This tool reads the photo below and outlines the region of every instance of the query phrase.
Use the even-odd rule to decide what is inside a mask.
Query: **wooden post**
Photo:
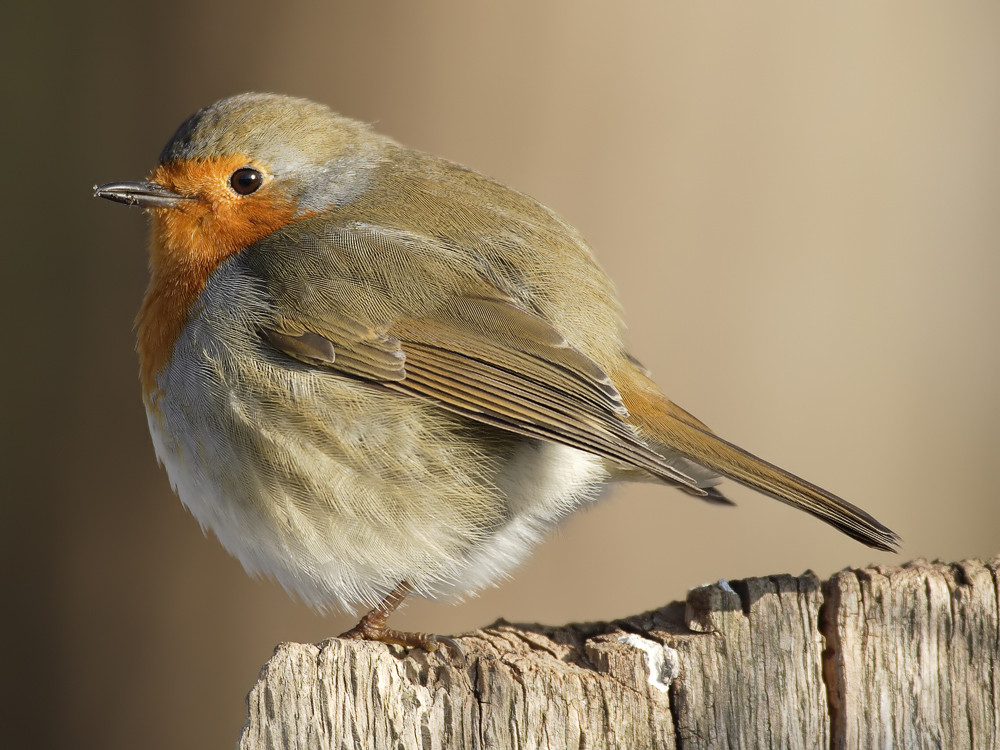
[[[724,582],[691,590],[686,601],[620,621],[551,628],[500,623],[459,638],[468,658],[461,664],[445,653],[402,652],[383,645],[334,639],[317,645],[282,644],[264,667],[248,698],[249,715],[239,745],[241,749],[364,748],[380,749],[521,748],[995,748],[1000,747],[1000,559],[927,564],[842,571],[824,583],[810,573]]]

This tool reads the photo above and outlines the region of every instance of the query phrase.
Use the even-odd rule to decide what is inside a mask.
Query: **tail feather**
[[[736,504],[722,493],[717,487],[710,487],[704,488],[705,496],[699,496],[699,499],[718,505],[735,506]]]
[[[860,508],[812,483],[768,462],[713,434],[699,430],[704,441],[702,455],[691,455],[692,459],[703,462],[720,473],[737,482],[806,512],[833,526],[849,536],[873,548],[886,551],[896,551],[900,541],[898,535]]]
[[[638,394],[631,392],[625,402],[633,416],[644,415],[636,420],[641,431],[655,442],[737,482],[806,512],[833,526],[853,538],[875,549],[895,552],[900,542],[898,535],[861,509],[833,494],[758,457],[712,433],[708,428],[675,406],[660,395],[646,391],[642,400],[647,402],[638,409],[632,410]]]

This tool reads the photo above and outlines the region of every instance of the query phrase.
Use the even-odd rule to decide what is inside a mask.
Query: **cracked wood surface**
[[[244,750],[267,748],[387,748],[432,750],[454,748],[717,748],[1000,747],[1000,556],[987,562],[926,563],[843,571],[824,582],[809,573],[725,582],[692,589],[686,601],[616,622],[550,627],[501,623],[458,638],[468,658],[462,664],[444,654],[408,653],[379,644],[334,639],[318,644],[279,645],[248,697],[248,719],[238,746]]]

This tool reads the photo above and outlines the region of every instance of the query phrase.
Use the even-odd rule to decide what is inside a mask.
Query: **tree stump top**
[[[633,748],[1000,747],[1000,578],[1000,557],[984,562],[926,563],[841,571],[825,582],[810,573],[721,582],[691,590],[686,601],[622,620],[554,627],[500,623],[458,638],[467,656],[463,662],[443,652],[402,651],[380,644],[334,639],[318,644],[279,645],[248,697],[248,717],[239,746],[245,750],[264,748]]]

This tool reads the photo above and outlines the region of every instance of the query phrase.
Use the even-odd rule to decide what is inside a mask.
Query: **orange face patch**
[[[175,343],[188,319],[191,307],[203,290],[208,278],[224,260],[291,221],[296,211],[295,203],[272,189],[271,179],[262,168],[265,177],[262,186],[251,195],[239,195],[229,186],[232,173],[252,163],[244,154],[223,157],[176,162],[158,166],[149,179],[191,200],[182,201],[175,207],[149,209],[153,219],[150,253],[150,281],[137,321],[140,374],[144,396],[148,405],[156,386],[156,377],[167,363]]]

